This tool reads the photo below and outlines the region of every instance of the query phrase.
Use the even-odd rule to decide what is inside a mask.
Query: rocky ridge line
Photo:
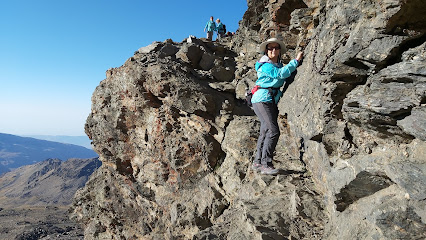
[[[424,139],[425,81],[425,4],[418,0],[400,2],[389,0],[371,2],[355,1],[248,0],[248,7],[236,36],[222,43],[213,43],[191,37],[179,43],[168,40],[139,49],[122,67],[107,71],[107,78],[98,86],[93,95],[92,111],[86,123],[86,131],[103,163],[101,168],[75,197],[73,216],[85,224],[85,238],[90,239],[120,238],[131,239],[289,239],[412,239],[425,237],[425,200],[426,144]],[[281,135],[277,148],[276,165],[283,169],[279,177],[262,176],[249,169],[256,142],[259,125],[252,111],[244,105],[242,99],[246,88],[253,86],[256,79],[254,63],[259,57],[255,50],[259,43],[272,35],[282,37],[289,48],[287,60],[299,49],[304,49],[306,57],[279,104]]]

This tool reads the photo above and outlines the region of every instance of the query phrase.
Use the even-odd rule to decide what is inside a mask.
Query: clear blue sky
[[[227,31],[237,31],[238,24],[247,8],[247,0],[185,1],[168,0],[164,1],[121,0],[2,0],[0,4],[0,132],[21,135],[68,135],[73,136],[84,135],[84,123],[90,112],[91,96],[95,88],[105,77],[105,71],[112,67],[120,67],[138,49],[155,41],[163,41],[170,38],[179,43],[190,35],[205,37],[203,30],[206,23],[211,15],[220,19],[227,27]]]

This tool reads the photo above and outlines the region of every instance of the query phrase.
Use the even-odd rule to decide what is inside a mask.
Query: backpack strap
[[[269,87],[265,88],[266,87],[260,87],[259,85],[255,85],[255,87],[253,87],[251,91],[253,95],[258,89],[267,89],[270,95],[274,98],[278,92],[278,91],[280,88]]]

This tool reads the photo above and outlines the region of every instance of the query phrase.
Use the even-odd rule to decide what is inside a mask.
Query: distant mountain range
[[[72,158],[93,158],[98,156],[94,151],[85,147],[79,146],[72,144],[67,144],[38,139],[27,137],[21,137],[8,134],[0,133],[0,175],[6,172],[22,166],[32,164],[52,158],[64,160]]]
[[[87,136],[74,136],[54,135],[29,135],[27,136],[21,136],[24,137],[29,137],[38,139],[42,140],[46,140],[55,142],[72,144],[85,147],[92,150],[91,141]]]
[[[92,173],[102,164],[96,157],[91,159],[70,159],[66,161],[62,161],[58,159],[48,159],[38,163],[21,167],[5,174],[0,177],[0,207],[32,206],[37,205],[67,205],[71,204],[74,195],[78,188],[83,187]]]

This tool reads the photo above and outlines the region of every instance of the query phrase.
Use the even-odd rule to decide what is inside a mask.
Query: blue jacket
[[[216,25],[214,21],[208,21],[205,27],[206,30],[207,28],[207,32],[217,31],[216,30]]]
[[[283,86],[285,82],[285,79],[289,77],[293,71],[295,71],[298,65],[298,61],[294,59],[284,66],[280,63],[276,64],[269,60],[269,58],[265,55],[255,64],[255,68],[257,72],[258,79],[255,84],[263,88],[267,88],[271,87],[275,88],[279,88]],[[268,89],[259,89],[252,95],[252,103],[265,102],[272,102],[272,97],[269,93]],[[275,96],[275,103],[277,103],[282,95],[282,92],[278,89],[276,89],[277,93]]]
[[[216,30],[218,33],[224,33],[225,32],[224,29],[223,25],[221,22],[217,25]]]

